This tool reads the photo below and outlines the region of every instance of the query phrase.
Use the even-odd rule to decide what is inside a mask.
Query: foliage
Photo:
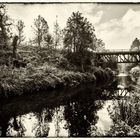
[[[30,46],[25,46],[21,48],[17,51],[17,38],[13,40],[13,46],[16,47],[12,50],[14,55],[19,57],[14,57],[19,61],[16,63],[25,63],[24,68],[23,65],[13,66],[14,60],[11,54],[9,55],[8,51],[2,53],[2,57],[3,57],[2,61],[5,61],[0,68],[1,72],[0,86],[0,90],[2,90],[1,95],[4,96],[11,96],[8,94],[21,94],[30,92],[31,93],[37,90],[53,89],[59,86],[65,87],[70,86],[77,86],[82,83],[89,82],[95,82],[96,78],[94,74],[94,68],[91,59],[93,58],[93,54],[87,49],[93,49],[94,44],[100,48],[103,49],[104,44],[102,40],[96,38],[94,32],[94,28],[91,23],[88,22],[86,18],[82,17],[82,13],[76,12],[69,18],[67,22],[67,26],[64,30],[65,35],[64,40],[64,52],[60,49],[53,48],[53,45],[57,46],[59,44],[61,33],[58,23],[56,22],[54,31],[55,33],[55,38],[49,33],[49,29],[47,21],[40,15],[34,20],[34,24],[33,28],[35,35],[34,41],[38,45]],[[24,39],[23,29],[25,28],[23,20],[19,20],[17,26],[18,33],[19,39],[19,44],[21,44]],[[99,77],[97,76],[98,79],[103,79],[104,83],[108,78],[109,73],[101,70],[102,72]],[[6,16],[5,22],[1,23],[3,28],[6,34],[6,27],[11,25],[6,23],[10,19],[6,15],[6,8],[3,16]],[[2,8],[5,8],[4,4]],[[39,50],[36,48],[39,47]]]
[[[113,109],[108,108],[108,110],[110,114],[113,121],[113,124],[109,132],[107,132],[107,135],[110,136],[140,136],[140,129],[139,131],[140,123],[140,117],[139,119],[140,113],[140,109],[139,111],[140,106],[139,99],[140,99],[139,92],[137,91],[131,92],[131,95],[128,96],[127,98],[116,101],[114,101],[114,105]]]
[[[87,59],[88,59],[88,55],[86,55],[87,49],[92,47],[93,43],[93,38],[95,38],[94,29],[94,27],[88,22],[86,18],[82,17],[82,14],[78,12],[74,13],[73,11],[71,18],[70,16],[69,19],[68,19],[66,28],[64,29],[65,33],[64,40],[64,48],[68,49],[68,56],[67,58],[72,62],[77,63],[79,67],[80,64],[81,70],[81,71],[85,71],[84,64],[85,64]],[[72,56],[73,57],[69,57],[71,54]],[[71,58],[74,57],[75,57],[75,59]],[[74,62],[75,61],[77,62]]]
[[[79,71],[88,71],[89,66],[91,66],[91,62],[92,56],[93,54],[91,52],[87,51],[84,51],[80,53],[79,52],[67,53],[66,56],[67,60],[68,59],[70,63],[75,65]],[[81,70],[81,66],[82,64],[82,68]]]
[[[12,34],[10,31],[10,27],[12,24],[10,19],[8,15],[7,14],[6,5],[2,4],[0,4],[0,35],[1,45],[0,43],[1,47],[6,48],[8,44],[9,39],[11,38]]]
[[[134,67],[130,70],[130,72],[133,82],[134,81],[137,83],[140,76],[140,67],[138,66]]]
[[[97,39],[95,34],[94,32],[95,30],[93,26],[87,19],[88,18],[84,18],[81,13],[77,12],[75,13],[73,12],[71,17],[67,20],[67,25],[65,29],[64,30],[64,48],[67,49],[68,55],[66,55],[66,58],[71,62],[77,66],[80,67],[81,71],[85,72],[87,68],[86,63],[88,66],[92,64],[92,61],[94,58],[93,54],[88,50],[91,50],[100,51],[105,49],[105,45],[101,39]],[[92,58],[91,56],[92,54]],[[70,57],[71,56],[73,57]]]
[[[46,45],[48,49],[52,49],[53,45],[53,39],[52,35],[48,33],[45,37],[44,35],[45,47]]]
[[[35,40],[34,38],[35,43],[37,43],[39,48],[41,48],[41,47],[43,43],[44,40],[45,42],[45,37],[47,36],[49,27],[48,26],[47,22],[42,16],[38,15],[39,16],[35,19],[34,20],[34,25],[33,29],[35,34]]]
[[[87,18],[82,17],[82,14],[78,12],[74,13],[73,11],[71,18],[70,16],[67,22],[67,25],[65,29],[64,46],[66,49],[67,47],[69,51],[78,52],[85,50],[89,48],[92,48],[93,42],[93,38],[95,38],[94,29],[94,28],[91,23],[90,24],[87,20]]]
[[[96,83],[98,84],[102,84],[103,82],[105,87],[106,85],[107,84],[111,82],[113,82],[114,76],[114,75],[111,69],[107,68],[104,70],[100,68],[99,68],[95,70],[94,74],[96,78]]]
[[[95,43],[93,46],[93,50],[100,51],[106,50],[105,49],[105,42],[104,44],[103,40],[95,38],[97,39],[94,41]]]
[[[81,73],[77,72],[77,73],[70,71],[68,71],[60,70],[52,66],[45,64],[41,66],[36,68],[31,65],[28,64],[27,68],[22,68],[18,69],[16,68],[13,69],[5,67],[6,68],[1,67],[1,71],[2,71],[0,83],[1,89],[0,87],[1,91],[2,89],[1,96],[10,96],[10,93],[14,95],[15,94],[21,95],[20,94],[31,92],[29,93],[31,93],[38,90],[44,90],[50,88],[55,89],[53,88],[57,88],[57,86],[63,86],[61,87],[70,86],[76,86],[82,83],[83,82],[94,82],[95,80],[95,76],[93,75]]]
[[[140,45],[140,40],[139,42],[138,38],[134,38],[136,39],[132,42],[131,49],[132,50],[139,50],[140,48],[139,49]]]
[[[133,136],[137,137],[135,136],[140,136],[140,132],[136,130],[134,129],[136,128],[132,128],[124,122],[122,120],[121,122],[117,122],[116,124],[112,126],[110,131],[108,132],[107,136],[116,137],[135,137]],[[138,127],[137,125],[136,127]]]

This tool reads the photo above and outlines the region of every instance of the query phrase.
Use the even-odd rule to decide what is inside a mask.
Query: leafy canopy
[[[88,18],[84,18],[81,13],[77,12],[75,13],[73,12],[71,17],[68,18],[70,19],[68,19],[66,28],[64,29],[65,33],[64,42],[64,47],[73,52],[77,52],[81,51],[86,50],[89,48],[92,48],[93,44],[93,40],[96,36],[95,37],[94,31],[95,31],[93,26],[92,25],[87,19]]]

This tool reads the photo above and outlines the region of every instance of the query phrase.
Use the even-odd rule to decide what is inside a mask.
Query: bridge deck
[[[140,54],[140,51],[105,51],[107,52],[103,51],[105,52],[95,52],[95,54],[104,55],[113,55],[126,54]]]
[[[96,58],[96,62],[101,63],[106,62],[110,62],[125,63],[140,63],[140,50],[135,51],[129,50],[106,50],[102,51],[98,51],[100,52],[94,51],[93,53],[95,54]]]

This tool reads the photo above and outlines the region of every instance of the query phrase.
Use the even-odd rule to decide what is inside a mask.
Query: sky
[[[47,4],[26,4],[26,5],[19,3],[21,4],[7,4],[7,8],[8,14],[13,20],[14,18],[15,23],[15,25],[18,20],[23,20],[26,26],[24,30],[26,37],[27,38],[31,38],[33,35],[33,31],[31,27],[33,24],[34,19],[39,15],[43,16],[46,20],[49,26],[49,30],[52,34],[53,30],[53,27],[57,16],[57,20],[59,24],[62,29],[66,26],[67,19],[71,16],[72,12],[77,12],[77,11],[81,12],[83,16],[87,18],[93,25],[95,29],[95,33],[97,37],[98,38],[102,39],[105,44],[105,48],[108,49],[129,49],[132,43],[132,42],[136,37],[140,39],[140,3],[138,4],[116,4],[90,3],[79,3]]]

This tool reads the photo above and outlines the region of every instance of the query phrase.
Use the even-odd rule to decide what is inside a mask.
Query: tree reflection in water
[[[35,133],[35,137],[47,137],[51,136],[52,138],[52,135],[49,133],[53,133],[53,138],[54,137],[59,137],[59,134],[61,130],[60,124],[63,119],[63,114],[62,116],[63,111],[63,107],[62,106],[58,106],[60,107],[56,107],[51,109],[48,108],[44,108],[42,112],[38,113],[40,112],[34,113],[36,117],[37,120],[36,123],[35,123],[32,131],[36,132]],[[51,126],[51,123],[53,123],[53,126]],[[49,131],[53,131],[53,129],[55,133]]]
[[[98,119],[97,112],[97,110],[101,109],[103,106],[104,101],[95,101],[95,100],[92,96],[88,95],[88,96],[79,97],[75,98],[75,101],[73,101],[67,102],[66,107],[65,105],[64,115],[67,122],[67,127],[69,131],[69,137],[87,137],[91,136],[92,131],[93,131],[93,126],[91,129],[91,126],[96,124]],[[97,128],[95,127],[94,127],[95,130]]]
[[[37,112],[33,114],[35,115],[37,119],[37,123],[33,125],[35,126],[34,127],[32,131],[35,131],[35,136],[38,137],[47,137],[50,129],[49,126],[49,122],[53,121],[52,120],[52,116],[54,112],[52,111],[54,110],[52,110],[48,108],[47,109],[43,109],[41,112]]]
[[[9,125],[8,123],[9,119],[9,116],[5,116],[4,114],[0,114],[0,122],[1,130],[0,128],[1,132],[1,137],[6,137],[7,129]]]
[[[5,135],[10,136],[12,135],[13,136],[19,137],[23,137],[25,134],[24,133],[26,130],[25,126],[24,126],[22,118],[23,118],[20,114],[18,117],[14,116],[12,117],[8,123],[9,125],[7,130],[7,134]]]
[[[46,107],[44,103],[42,107],[41,104],[38,108],[34,108],[34,106],[30,106],[30,112],[19,111],[19,115],[17,110],[12,112],[12,113],[8,115],[8,111],[10,111],[10,109],[7,110],[5,116],[4,114],[0,115],[1,119],[0,121],[1,131],[2,132],[1,136],[6,137],[6,136],[23,137],[83,137],[98,136],[92,132],[96,132],[97,127],[94,125],[98,122],[97,110],[102,109],[105,101],[103,100],[99,100],[101,97],[103,90],[98,90],[94,91],[92,86],[88,88],[82,87],[85,89],[80,90],[75,94],[71,96],[69,96],[63,100],[59,101],[59,104],[54,104],[56,103],[49,105],[48,103]],[[12,105],[16,108],[16,104]],[[99,95],[97,100],[97,94]],[[96,92],[96,94],[93,93]],[[31,101],[30,104],[32,103]]]
[[[30,136],[37,137],[47,137],[48,135],[49,130],[49,126],[48,123],[52,121],[52,119],[53,111],[50,109],[43,109],[42,111],[38,112],[30,113],[23,115],[16,116],[12,117],[8,123],[7,122],[8,126],[6,129],[6,133],[5,136],[9,136],[24,137],[32,137]],[[3,133],[3,130],[2,131]]]

